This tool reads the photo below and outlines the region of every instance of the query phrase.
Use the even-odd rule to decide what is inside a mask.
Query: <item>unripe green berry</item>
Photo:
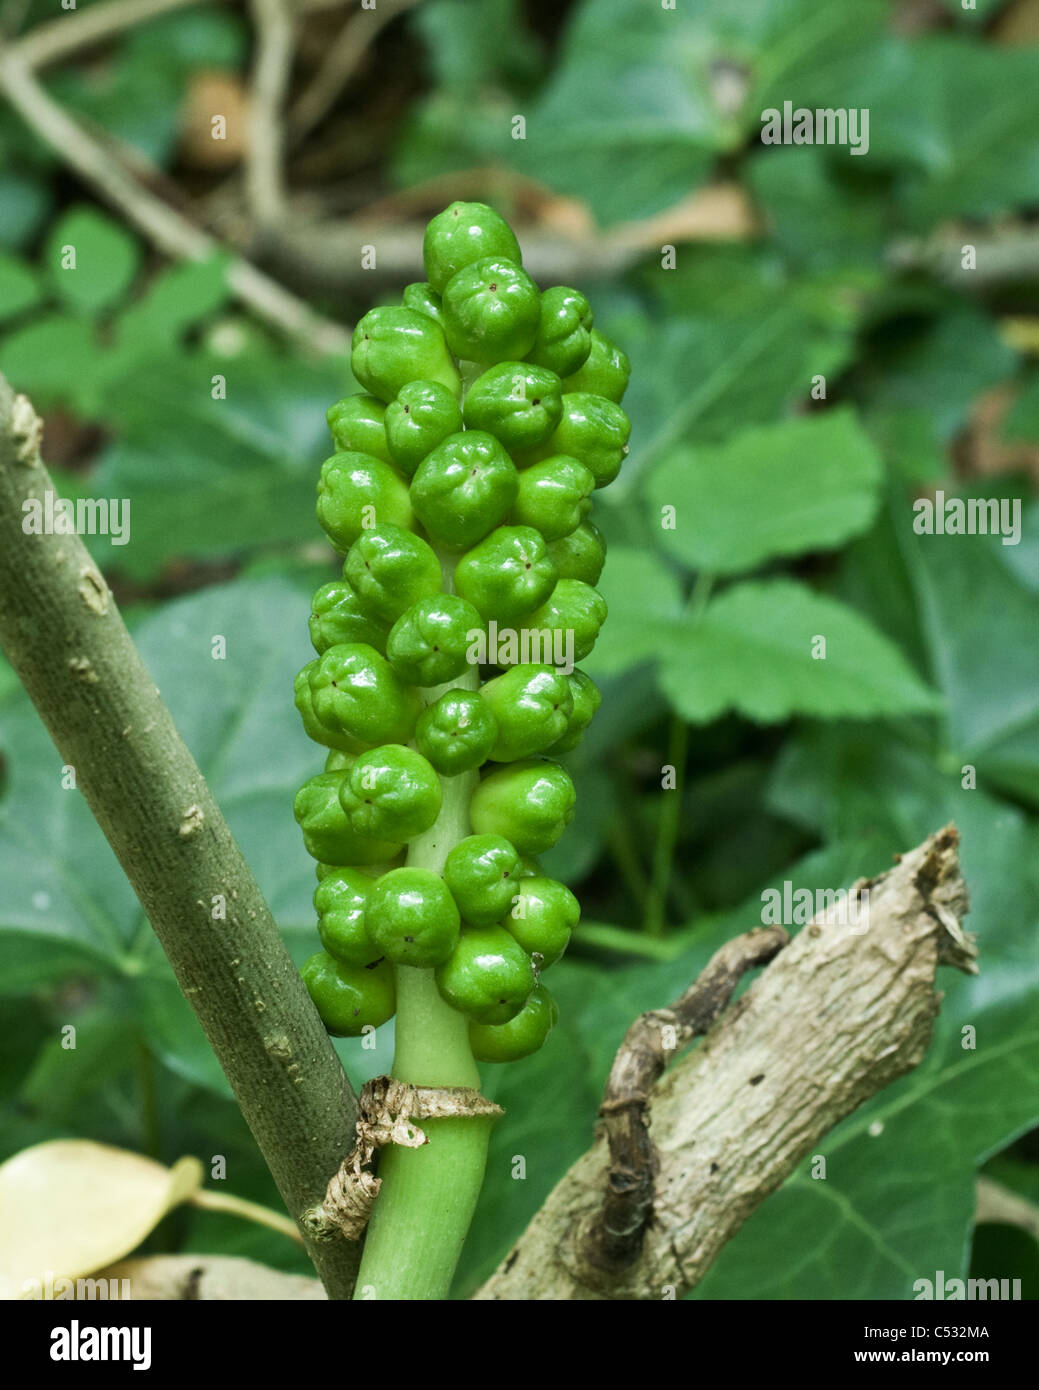
[[[593,680],[583,671],[576,669],[566,677],[572,697],[572,708],[565,732],[558,741],[544,750],[551,757],[570,751],[579,744],[587,727],[601,703],[601,693]]]
[[[347,643],[365,643],[384,655],[388,636],[386,625],[365,612],[358,596],[351,586],[343,580],[335,580],[321,586],[313,595],[309,629],[312,644],[320,656],[332,645]]]
[[[558,1021],[558,1006],[546,987],[539,982],[519,1013],[506,1023],[498,1025],[470,1022],[469,1039],[474,1058],[479,1062],[498,1063],[519,1061],[539,1050]]]
[[[318,933],[325,950],[339,962],[347,965],[366,966],[384,955],[365,930],[365,905],[375,880],[354,869],[337,868],[321,878],[313,896],[313,903],[318,915]]]
[[[441,565],[430,545],[415,534],[393,525],[382,525],[362,534],[352,547],[344,565],[343,575],[357,594],[362,609],[380,621],[391,624],[417,601],[439,593],[442,582]]]
[[[529,955],[538,957],[534,964],[540,969],[547,968],[560,959],[580,918],[580,906],[574,894],[562,882],[546,877],[522,878],[517,888],[510,912],[501,922]]]
[[[498,834],[511,841],[522,854],[539,854],[556,845],[573,817],[576,798],[573,783],[567,772],[557,764],[543,759],[531,759],[506,765],[491,772],[474,791],[470,809],[470,820],[473,831],[478,834]]]
[[[306,850],[315,859],[325,863],[348,866],[393,860],[402,849],[402,844],[360,836],[350,824],[339,800],[340,787],[348,774],[344,772],[326,772],[309,779],[297,792],[294,802],[294,815],[301,829]]]
[[[546,457],[551,453],[565,454],[578,459],[593,475],[596,487],[606,486],[617,477],[626,453],[631,426],[627,415],[619,405],[601,396],[588,393],[567,393],[562,398],[562,416],[552,435],[535,452],[538,457]]]
[[[464,921],[470,926],[485,927],[500,923],[510,910],[521,873],[521,857],[510,841],[499,835],[485,834],[468,836],[452,848],[447,857],[443,874]]]
[[[566,392],[592,393],[606,398],[616,403],[620,403],[625,393],[630,375],[630,362],[626,355],[598,330],[593,328],[590,335],[590,349],[587,359],[573,374],[564,377],[563,385]]]
[[[458,271],[476,261],[492,257],[521,264],[521,251],[513,230],[502,217],[486,204],[470,202],[455,202],[429,222],[424,235],[423,256],[427,275],[432,289],[441,296],[447,284]]]
[[[424,686],[440,685],[457,678],[468,666],[468,651],[473,634],[482,630],[483,624],[478,612],[468,601],[456,594],[440,594],[420,600],[407,609],[397,620],[390,631],[386,648],[388,659],[402,679],[412,684]]]
[[[457,399],[461,397],[461,380],[439,324],[424,314],[404,307],[384,306],[369,311],[358,324],[353,335],[350,366],[354,376],[368,392],[386,403],[392,401],[406,384],[415,380],[437,381],[446,386]]]
[[[427,759],[413,749],[400,744],[387,744],[360,754],[339,786],[339,801],[353,830],[359,835],[401,842],[407,842],[431,827],[441,810],[442,790],[439,778]]]
[[[547,368],[561,377],[566,377],[579,370],[588,358],[591,347],[591,332],[594,319],[588,299],[578,291],[557,285],[546,290],[542,293],[540,321],[535,343],[528,356],[530,361]]]
[[[421,868],[405,867],[390,871],[377,882],[368,895],[365,920],[368,933],[384,955],[396,964],[426,968],[438,966],[448,959],[458,942],[460,930],[460,915],[452,895],[444,881],[435,873]]]
[[[578,580],[560,579],[548,601],[528,616],[527,623],[532,628],[565,634],[573,632],[573,656],[576,661],[584,660],[593,649],[600,629],[607,616],[607,603],[599,591]]]
[[[539,861],[531,855],[521,855],[519,861],[518,874],[520,878],[537,877],[544,876],[542,867]]]
[[[453,548],[470,548],[505,519],[516,500],[519,478],[511,459],[493,435],[477,431],[465,431],[449,436],[422,461],[413,478],[411,492],[412,506],[428,532],[439,541]]]
[[[519,1012],[536,985],[536,978],[529,958],[510,934],[499,925],[486,928],[466,928],[450,957],[434,971],[436,983],[442,996],[454,1008],[481,1023],[503,1024]]]
[[[542,752],[564,736],[573,707],[573,698],[567,677],[550,665],[519,664],[484,685],[480,694],[497,721],[498,736],[488,756],[495,762],[510,762]]]
[[[311,956],[301,968],[301,975],[327,1031],[334,1036],[361,1036],[367,1027],[377,1028],[390,1019],[396,1011],[395,979],[392,966],[384,960],[368,966],[353,966],[340,963],[324,950]]]
[[[558,425],[562,412],[562,390],[559,378],[553,371],[521,362],[507,361],[491,367],[474,381],[466,394],[464,412],[466,428],[490,432],[509,452],[530,450],[543,442]]]
[[[416,745],[433,766],[444,776],[454,776],[480,766],[488,757],[496,741],[498,732],[495,718],[478,692],[453,689],[447,691],[421,713],[416,723],[415,736]]]
[[[302,720],[304,732],[314,741],[352,758],[364,745],[341,728],[327,726],[318,718],[313,705],[313,698],[310,680],[318,665],[317,660],[312,660],[299,671],[294,682],[294,700]]]
[[[385,434],[393,461],[400,470],[410,477],[425,457],[448,437],[462,430],[463,422],[462,411],[456,399],[446,387],[437,382],[415,381],[404,386],[396,399],[386,409]]]
[[[510,526],[496,529],[459,560],[454,581],[457,591],[467,599],[485,620],[507,623],[517,620],[538,607],[548,599],[556,586],[557,571],[547,552],[546,543],[540,532],[530,527]]]
[[[370,455],[358,453],[342,453],[330,457],[322,466],[318,487],[317,518],[336,550],[345,555],[365,529],[387,522],[403,528],[411,527],[412,511],[407,486],[390,465]]]
[[[547,547],[548,554],[556,567],[559,578],[576,579],[593,586],[598,583],[605,562],[606,550],[605,538],[596,526],[586,517],[574,531],[549,543]]]
[[[405,287],[402,297],[402,306],[432,319],[443,327],[441,297],[428,282],[415,282]]]
[[[575,530],[590,510],[595,481],[590,471],[575,458],[559,454],[528,467],[519,474],[519,484],[511,518],[514,523],[538,530],[548,542],[562,538]]]
[[[540,321],[540,295],[534,282],[517,264],[490,256],[459,270],[448,283],[443,293],[444,332],[451,350],[458,358],[488,364],[524,358],[533,346]]]
[[[314,714],[323,725],[368,746],[386,741],[399,742],[410,738],[421,705],[417,693],[402,682],[385,658],[368,645],[347,643],[329,647],[308,671]]]
[[[341,453],[351,452],[374,456],[387,463],[393,462],[388,449],[384,424],[385,404],[369,394],[355,394],[342,399],[327,410],[326,416],[335,449]]]

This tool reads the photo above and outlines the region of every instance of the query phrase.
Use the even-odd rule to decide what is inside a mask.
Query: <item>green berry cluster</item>
[[[596,587],[606,554],[603,537],[589,518],[593,492],[616,478],[626,451],[630,424],[620,404],[630,372],[626,356],[595,328],[588,299],[566,286],[540,291],[522,267],[520,246],[507,222],[485,204],[456,202],[429,223],[423,244],[427,283],[408,285],[401,304],[366,313],[353,336],[351,369],[363,389],[327,411],[335,453],[321,466],[317,518],[343,560],[342,576],[314,594],[309,632],[317,655],[297,675],[294,696],[308,736],[329,750],[324,770],[299,789],[294,808],[307,850],[318,862],[315,902],[322,950],[305,962],[303,977],[330,1033],[354,1036],[394,1015],[396,969],[431,968],[442,999],[469,1018],[472,1052],[481,1061],[513,1061],[540,1048],[558,1013],[540,974],[562,956],[580,914],[576,898],[531,858],[555,845],[574,814],[574,784],[554,757],[577,745],[601,698],[589,676],[552,652],[587,656],[607,612]],[[413,851],[434,836],[449,779],[471,781],[467,832],[430,859]],[[482,639],[510,624],[542,637],[538,660],[500,666]]]

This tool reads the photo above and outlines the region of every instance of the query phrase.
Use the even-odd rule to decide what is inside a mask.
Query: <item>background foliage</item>
[[[652,250],[624,272],[586,284],[600,326],[632,356],[633,452],[597,510],[611,547],[603,582],[611,616],[588,667],[604,687],[603,709],[571,762],[580,816],[546,864],[580,892],[586,923],[554,977],[563,1020],[544,1050],[519,1067],[484,1069],[486,1091],[506,1107],[458,1291],[489,1273],[588,1138],[612,1053],[635,1013],[674,997],[722,939],[758,921],[765,886],[845,887],[952,819],[958,825],[983,969],[977,979],[941,978],[946,997],[928,1058],[826,1138],[827,1181],[798,1171],[722,1254],[695,1298],[903,1298],[936,1271],[1024,1278],[1026,1297],[1039,1295],[1039,1247],[1018,1228],[974,1225],[974,1179],[981,1170],[1039,1205],[1039,396],[1039,79],[1039,4],[728,0],[666,12],[648,0],[587,0],[563,6],[505,0],[425,0],[383,29],[360,71],[290,165],[301,209],[432,213],[454,196],[486,196],[519,224],[578,235],[657,217],[660,243],[678,246],[674,271]],[[316,357],[257,321],[227,291],[225,254],[191,267],[167,262],[82,187],[9,110],[0,113],[0,369],[45,412],[47,453],[65,494],[131,498],[132,543],[92,542],[158,684],[256,872],[298,961],[313,949],[312,870],[292,821],[292,792],[317,767],[290,700],[292,675],[307,658],[308,592],[335,571],[313,519],[313,482],[327,447],[324,408],[352,387],[345,359]],[[84,1135],[162,1157],[226,1155],[228,1190],[276,1205],[276,1192],[139,908],[78,793],[61,790],[59,758],[7,667],[0,667],[1,1158],[43,1138]],[[206,208],[236,175],[207,166],[186,133],[204,81],[245,93],[253,34],[242,6],[201,4],[144,24],[47,75],[47,89],[78,117],[152,159]],[[869,157],[827,147],[764,148],[757,140],[762,108],[794,104],[870,108]],[[224,1216],[180,1210],[162,1224],[150,1248],[233,1252],[301,1270],[301,1255],[281,1236]],[[912,500],[933,493],[1022,499],[1022,539],[914,535]],[[743,191],[759,225],[689,242],[676,208],[719,178]],[[330,289],[297,265],[300,292],[345,324],[402,284]],[[372,1051],[340,1044],[354,1086],[389,1066],[392,1024]],[[304,70],[340,20],[316,17],[298,62]],[[663,765],[683,767],[679,793],[661,793]],[[814,633],[827,634],[827,661],[804,659]],[[978,245],[978,272],[960,269],[962,244]],[[87,274],[60,270],[67,242]],[[63,1051],[57,1030],[72,1022],[79,1045]],[[211,660],[212,635],[227,637],[227,661]],[[510,138],[514,113],[526,114],[527,140]],[[227,400],[210,398],[214,374],[228,379]]]

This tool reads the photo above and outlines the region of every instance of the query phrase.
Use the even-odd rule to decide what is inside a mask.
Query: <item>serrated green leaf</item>
[[[88,314],[94,314],[123,297],[136,276],[141,257],[140,244],[117,223],[90,206],[79,206],[65,213],[49,233],[43,255],[44,269],[57,295],[73,307]]]
[[[649,500],[658,515],[667,506],[675,508],[675,526],[661,528],[661,544],[689,567],[726,575],[752,569],[769,558],[832,549],[868,528],[876,512],[882,468],[877,452],[851,410],[839,409],[741,432],[718,447],[700,446],[676,450],[659,464],[648,481]]]
[[[677,627],[661,661],[661,683],[675,710],[694,723],[707,722],[730,708],[761,723],[777,722],[798,713],[827,718],[850,716],[862,718],[934,710],[938,702],[896,648],[855,611],[792,580],[741,583],[711,602],[700,620]],[[812,658],[813,648],[820,652],[819,639],[825,639],[825,657]]]
[[[677,578],[662,560],[651,552],[612,547],[598,587],[608,603],[608,616],[592,653],[581,665],[596,677],[619,673],[659,656],[682,612],[682,594]]]

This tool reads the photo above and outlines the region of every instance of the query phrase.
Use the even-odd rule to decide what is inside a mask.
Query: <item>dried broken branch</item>
[[[658,1164],[652,1217],[636,1260],[619,1271],[595,1259],[591,1236],[600,1220],[611,1164],[606,1130],[557,1185],[513,1250],[475,1297],[481,1299],[560,1300],[661,1298],[669,1288],[680,1294],[698,1283],[726,1242],[838,1122],[884,1087],[919,1064],[927,1048],[940,1001],[933,984],[939,964],[974,972],[975,946],[960,925],[968,900],[957,858],[957,832],[950,825],[904,856],[892,871],[855,888],[870,888],[867,930],[818,917],[798,934],[696,1047],[658,1080],[649,1098],[650,1133]]]

